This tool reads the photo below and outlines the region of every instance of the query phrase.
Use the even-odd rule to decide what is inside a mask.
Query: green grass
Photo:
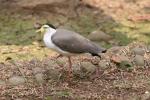
[[[34,28],[33,27],[34,21],[31,17],[31,19],[23,19],[8,15],[5,15],[1,14],[0,17],[0,62],[3,61],[7,60],[7,58],[10,58],[14,60],[20,60],[18,59],[27,60],[34,58],[38,58],[42,59],[45,55],[49,55],[50,51],[46,49],[35,45],[32,43],[36,41],[38,44],[40,39],[41,41],[42,39],[41,35],[36,33]],[[134,23],[126,20],[119,23],[114,22],[116,21],[108,20],[104,20],[100,25],[96,25],[97,20],[94,16],[90,15],[83,15],[75,19],[67,21],[64,25],[68,27],[69,27],[70,30],[73,30],[80,33],[85,36],[87,36],[91,32],[96,30],[99,29],[110,35],[117,41],[119,41],[119,45],[126,45],[134,40],[141,41],[143,41],[147,43],[150,43],[150,23],[148,22],[144,22]],[[53,19],[50,23],[56,24],[58,20],[66,20],[66,18],[62,16],[58,16],[58,17]],[[29,47],[29,51],[24,50],[17,52],[10,52],[13,50],[17,50],[25,47]],[[109,48],[113,45],[104,43],[105,48]],[[46,20],[42,18],[40,22],[46,22]],[[9,53],[2,53],[3,49]],[[41,48],[35,51],[36,47]]]
[[[12,18],[7,16],[2,16],[1,14],[0,19],[0,43],[1,45],[5,44],[3,45],[7,44],[22,45],[28,44],[32,43],[33,39],[36,35],[35,30],[33,28],[33,22],[26,20]]]
[[[150,22],[135,22],[137,23],[129,21],[126,20],[121,22],[122,25],[120,27],[116,28],[115,27],[116,32],[119,32],[125,35],[126,35],[126,37],[134,40],[144,42],[149,44],[150,42]]]

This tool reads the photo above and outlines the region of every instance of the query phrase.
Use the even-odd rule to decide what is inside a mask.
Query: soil
[[[134,43],[127,46],[121,47],[115,54],[114,49],[110,49],[106,54],[103,54],[101,60],[99,58],[95,58],[89,55],[84,55],[76,56],[72,57],[73,69],[73,74],[72,78],[68,78],[68,65],[66,57],[63,57],[56,59],[52,57],[48,58],[47,57],[41,60],[35,59],[28,61],[19,61],[7,60],[7,63],[1,63],[0,65],[1,71],[0,78],[1,76],[0,87],[1,92],[0,95],[1,100],[7,100],[11,99],[16,100],[16,99],[27,100],[42,100],[43,98],[47,100],[146,100],[150,99],[149,91],[150,91],[149,79],[150,75],[150,59],[149,49],[144,44]],[[136,47],[140,47],[145,51],[144,58],[145,59],[144,66],[138,66],[135,64],[133,59],[136,54],[131,50]],[[122,67],[120,60],[111,56],[116,55],[122,55],[126,56],[129,60],[127,61],[132,61],[130,66]],[[100,68],[102,66],[97,64],[102,60],[106,62],[107,68]],[[14,76],[19,76],[23,78],[16,83],[12,82]],[[97,69],[91,69],[95,67],[90,68],[90,66],[96,66]],[[90,61],[82,67],[81,63],[85,63]],[[9,81],[11,78],[11,82]],[[16,79],[13,80],[16,81]]]

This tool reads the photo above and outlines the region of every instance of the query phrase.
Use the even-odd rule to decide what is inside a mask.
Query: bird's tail
[[[95,44],[95,48],[97,49],[93,50],[95,51],[90,54],[93,56],[97,56],[101,58],[101,54],[100,56],[101,53],[106,53],[107,51],[107,49],[99,46],[100,45]]]
[[[101,58],[101,54],[100,56],[101,53],[106,53],[107,51],[107,49],[104,49],[96,53],[91,53],[92,56],[96,56],[100,58]]]
[[[107,51],[107,49],[103,48],[101,51],[101,53],[106,53]]]

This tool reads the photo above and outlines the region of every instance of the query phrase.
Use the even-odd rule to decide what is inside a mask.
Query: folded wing
[[[95,54],[96,54],[106,51],[104,48],[100,47],[89,40],[82,36],[77,33],[70,31],[62,29],[57,29],[56,33],[53,35],[51,39],[52,39],[52,42],[62,50],[67,51],[73,53],[90,53],[94,55]]]

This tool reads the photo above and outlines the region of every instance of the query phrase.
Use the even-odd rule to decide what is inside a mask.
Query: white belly
[[[47,32],[44,36],[43,40],[46,46],[51,49],[63,55],[69,56],[67,55],[73,55],[70,53],[62,50],[58,47],[51,41],[51,36],[54,34],[47,34]]]

